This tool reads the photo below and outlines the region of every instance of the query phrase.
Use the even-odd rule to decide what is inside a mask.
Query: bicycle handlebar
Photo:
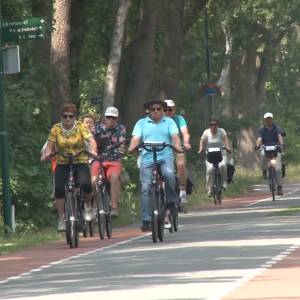
[[[137,150],[140,148],[142,148],[149,152],[159,152],[163,150],[167,147],[171,148],[174,151],[178,153],[184,153],[184,150],[180,151],[172,145],[164,142],[151,143],[149,142],[143,142],[141,143],[135,147],[135,150]]]

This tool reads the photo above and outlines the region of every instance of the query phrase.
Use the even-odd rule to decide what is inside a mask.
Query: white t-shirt
[[[222,128],[217,128],[217,133],[213,135],[210,129],[206,129],[203,133],[201,139],[206,141],[206,147],[220,147],[224,146],[224,137],[227,135],[225,130]]]

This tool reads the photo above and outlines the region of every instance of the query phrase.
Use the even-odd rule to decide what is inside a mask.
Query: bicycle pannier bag
[[[223,159],[222,155],[221,150],[220,148],[208,148],[207,151],[207,161],[210,163],[218,163],[222,161]]]

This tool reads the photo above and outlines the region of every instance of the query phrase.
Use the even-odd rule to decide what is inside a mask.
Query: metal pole
[[[0,23],[1,27],[0,36],[0,140],[1,160],[2,178],[3,200],[4,221],[4,225],[12,229],[11,203],[9,183],[10,183],[9,174],[8,148],[8,138],[6,126],[6,122],[5,105],[3,87],[3,60],[2,39],[1,41],[2,35],[2,8],[0,2]]]
[[[206,2],[204,10],[205,16],[205,20],[204,18],[205,24],[205,36],[206,54],[206,60],[207,74],[207,78],[208,84],[210,81],[210,68],[211,70],[210,61],[210,55],[208,37],[208,23],[207,6],[207,2]],[[212,114],[213,105],[212,104],[213,99],[212,99],[211,95],[208,95],[208,117],[210,118]]]
[[[210,54],[209,50],[208,35],[208,23],[207,8],[207,4],[205,4],[205,36],[206,54],[206,59],[207,73],[207,77],[208,83],[210,80]]]

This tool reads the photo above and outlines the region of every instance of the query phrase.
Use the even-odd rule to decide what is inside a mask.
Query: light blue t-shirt
[[[133,130],[132,135],[140,138],[142,142],[164,142],[168,144],[172,144],[172,135],[178,134],[178,129],[176,124],[171,118],[164,116],[158,123],[154,122],[151,118],[147,117],[139,120],[135,125]],[[153,163],[153,153],[143,150],[142,153],[142,164],[149,165]],[[173,157],[173,150],[167,146],[165,149],[159,152],[157,156],[158,160],[162,160],[165,156]]]
[[[174,115],[172,118],[180,129],[183,128],[187,127],[187,123],[184,117],[180,115]]]

